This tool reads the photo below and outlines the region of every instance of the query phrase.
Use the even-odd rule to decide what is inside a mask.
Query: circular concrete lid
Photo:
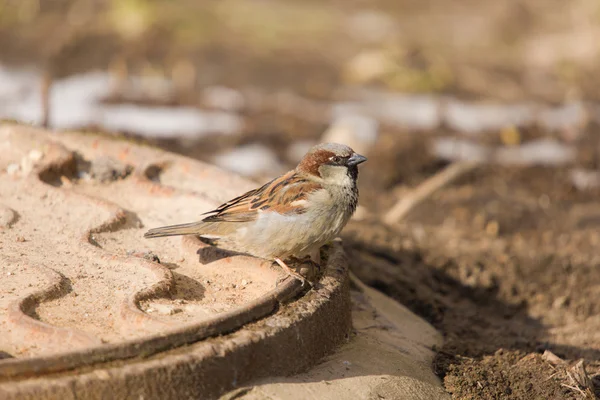
[[[106,389],[116,393],[156,394],[163,383],[180,390],[203,390],[204,396],[217,395],[248,380],[274,373],[291,373],[308,367],[342,341],[350,329],[350,311],[344,256],[338,243],[322,252],[325,268],[315,287],[291,303],[303,290],[297,280],[287,278],[277,284],[283,274],[270,262],[246,256],[226,254],[191,237],[143,240],[143,232],[149,227],[199,220],[202,213],[253,187],[252,183],[208,165],[130,142],[73,133],[52,133],[11,125],[0,125],[0,133],[0,271],[0,393],[5,397],[65,398],[66,394],[100,398]]]

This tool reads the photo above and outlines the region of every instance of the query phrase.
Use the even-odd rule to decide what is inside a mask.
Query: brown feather
[[[268,211],[273,211],[282,214],[286,214],[295,213],[299,214],[304,213],[304,205],[291,205],[294,201],[305,200],[310,193],[321,188],[319,184],[307,181],[297,171],[290,171],[284,175],[271,181],[259,188],[248,192],[220,206],[216,209],[205,214],[212,214],[203,219],[204,222],[246,222],[255,220],[258,216],[259,212]]]
[[[304,157],[300,163],[297,168],[300,171],[310,174],[314,176],[320,177],[319,167],[327,162],[331,157],[337,155],[330,151],[321,149],[314,152]]]

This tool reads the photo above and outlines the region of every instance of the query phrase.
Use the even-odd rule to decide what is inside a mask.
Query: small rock
[[[549,363],[553,365],[557,365],[564,364],[565,361],[550,351],[546,349],[542,355],[542,358]]]
[[[21,243],[26,241],[26,239],[22,236],[17,236],[16,240],[17,242],[21,242]]]
[[[241,281],[241,285],[243,286],[247,286],[249,282],[245,279]]]

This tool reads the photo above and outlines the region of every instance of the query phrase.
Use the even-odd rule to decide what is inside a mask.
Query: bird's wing
[[[301,214],[306,211],[307,199],[308,194],[323,188],[318,183],[305,179],[295,171],[291,171],[286,174],[267,183],[261,187],[250,191],[225,203],[214,210],[205,214],[211,214],[204,218],[203,222],[246,222],[255,220],[261,212],[276,212],[280,214]]]

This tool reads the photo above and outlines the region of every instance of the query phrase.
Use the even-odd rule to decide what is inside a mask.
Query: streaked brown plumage
[[[309,254],[337,236],[356,209],[358,198],[358,190],[356,184],[358,173],[357,165],[365,161],[365,157],[357,154],[348,146],[330,143],[313,146],[295,169],[208,212],[205,218],[197,222],[151,229],[144,236],[148,238],[190,234],[219,238],[218,246],[276,261],[286,270],[301,279],[298,275],[292,272],[282,260],[291,256],[300,257]]]

